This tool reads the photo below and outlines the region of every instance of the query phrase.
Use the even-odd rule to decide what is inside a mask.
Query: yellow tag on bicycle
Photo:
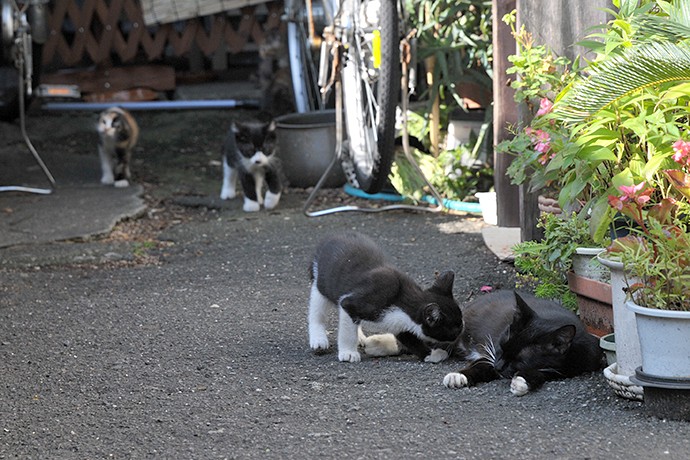
[[[373,62],[374,68],[378,69],[381,64],[381,38],[380,31],[376,28],[373,32],[372,44],[373,52]]]

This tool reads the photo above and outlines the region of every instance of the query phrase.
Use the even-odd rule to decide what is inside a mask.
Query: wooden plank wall
[[[91,65],[110,66],[114,59],[122,63],[156,61],[168,55],[185,56],[195,47],[207,56],[211,55],[223,44],[229,53],[238,53],[246,49],[249,44],[263,43],[266,32],[279,27],[283,10],[283,1],[271,1],[264,4],[268,12],[264,22],[260,23],[255,11],[264,5],[242,7],[238,16],[233,22],[225,12],[173,23],[145,26],[140,3],[136,0],[85,0],[79,4],[73,0],[56,0],[50,4],[49,29],[49,38],[43,49],[43,67],[59,68]]]

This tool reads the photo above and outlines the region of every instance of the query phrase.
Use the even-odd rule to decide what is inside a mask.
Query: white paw
[[[256,212],[260,210],[260,205],[258,202],[245,198],[244,202],[243,209],[246,212]]]
[[[449,354],[446,350],[440,349],[432,349],[430,354],[425,357],[424,361],[431,363],[438,363],[443,361],[448,358]]]
[[[363,338],[363,343],[365,354],[372,356],[392,356],[400,354],[401,350],[398,342],[394,335],[390,334],[378,334]]]
[[[269,191],[268,190],[265,196],[264,205],[266,209],[271,209],[275,208],[278,204],[281,196],[281,193],[279,193],[275,194]]]
[[[329,349],[329,342],[327,337],[324,333],[324,335],[314,335],[310,336],[310,348],[315,351],[320,351]]]
[[[125,188],[129,186],[129,183],[127,179],[122,179],[114,182],[114,187],[119,188]]]
[[[344,362],[349,362],[353,363],[361,361],[361,357],[359,352],[355,351],[339,351],[338,356],[339,361]]]
[[[518,396],[523,396],[529,392],[529,388],[527,382],[523,377],[519,376],[515,376],[511,381],[510,391],[513,395]]]
[[[223,187],[221,191],[220,198],[224,200],[235,198],[236,194],[236,192],[234,189]]]
[[[445,376],[443,380],[443,384],[448,388],[462,388],[468,386],[468,382],[467,378],[464,374],[458,373],[450,373]]]
[[[105,185],[112,185],[114,182],[114,177],[111,175],[103,175],[101,179],[101,183]]]

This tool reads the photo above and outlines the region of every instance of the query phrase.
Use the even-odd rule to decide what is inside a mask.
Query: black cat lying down
[[[537,298],[530,294],[511,291],[499,291],[480,297],[463,307],[464,330],[451,354],[467,362],[466,366],[457,372],[447,374],[442,381],[447,388],[462,388],[502,378],[511,378],[510,392],[519,397],[542,386],[546,381],[566,378],[601,369],[603,364],[603,356],[597,339],[588,333],[576,315],[553,302]],[[400,346],[393,339],[379,335],[364,338],[365,352],[381,356],[400,352]]]

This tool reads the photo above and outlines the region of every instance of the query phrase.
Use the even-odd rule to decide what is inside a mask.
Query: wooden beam
[[[494,109],[493,113],[494,135],[494,145],[510,137],[510,133],[505,129],[509,125],[516,125],[518,120],[517,106],[514,100],[514,90],[510,87],[506,70],[510,65],[506,57],[515,53],[515,41],[508,26],[501,20],[504,15],[516,8],[516,0],[492,0],[493,26],[493,87]],[[494,185],[497,197],[497,225],[503,227],[520,227],[520,204],[518,187],[510,183],[510,178],[505,174],[512,160],[511,156],[494,153]]]

